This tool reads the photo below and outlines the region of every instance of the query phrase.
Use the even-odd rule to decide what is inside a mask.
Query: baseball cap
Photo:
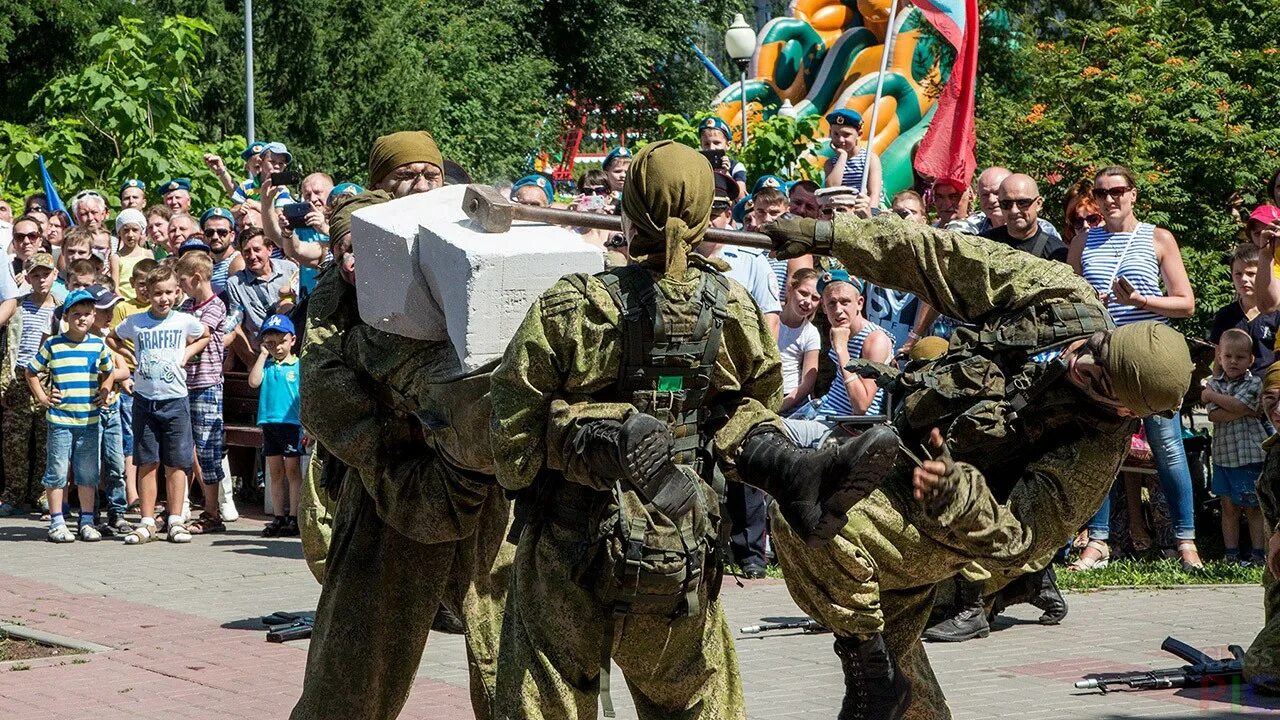
[[[1270,225],[1280,219],[1280,208],[1270,204],[1265,204],[1256,208],[1249,217],[1248,221],[1251,223],[1256,222],[1266,225]]]
[[[92,296],[94,300],[96,309],[109,309],[124,299],[117,295],[108,288],[99,284],[95,284],[86,289]]]
[[[274,314],[267,319],[262,325],[259,333],[259,337],[268,332],[278,332],[292,334],[296,334],[294,325],[288,316],[281,314]]]
[[[78,289],[69,293],[64,300],[62,307],[62,313],[65,314],[75,305],[81,302],[91,302],[96,304],[94,296],[86,289]]]
[[[263,152],[270,152],[277,155],[281,155],[285,157],[286,163],[290,163],[293,160],[291,154],[284,143],[276,142],[266,143]]]
[[[208,253],[212,252],[211,248],[207,243],[195,236],[194,236],[184,241],[183,241],[179,247],[177,255],[180,257],[184,254],[191,251],[202,251]]]
[[[56,271],[56,267],[54,259],[50,253],[44,252],[39,252],[33,254],[26,262],[24,266],[24,271],[29,273],[33,269],[41,267]]]
[[[122,228],[126,225],[135,225],[140,229],[145,230],[147,224],[145,215],[141,211],[134,208],[128,208],[121,211],[116,217],[115,224],[116,233],[118,236]]]

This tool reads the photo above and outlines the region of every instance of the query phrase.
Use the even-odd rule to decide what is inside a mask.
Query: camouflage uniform
[[[911,464],[904,454],[884,487],[854,507],[840,536],[824,547],[813,548],[796,538],[780,515],[774,512],[774,537],[791,594],[800,607],[840,637],[865,637],[881,632],[913,689],[905,717],[935,719],[951,717],[919,640],[933,603],[935,584],[977,563],[994,574],[1015,575],[1061,546],[1091,516],[1111,487],[1135,424],[1107,413],[1062,379],[1035,386],[1048,370],[1033,363],[1003,370],[971,350],[1000,338],[1003,345],[1026,343],[1026,350],[1083,338],[1110,325],[1094,291],[1065,264],[1031,260],[1011,247],[883,217],[870,221],[836,220],[832,255],[870,282],[915,294],[942,313],[978,325],[978,333],[958,331],[946,356],[910,366],[900,381],[907,394],[895,421],[903,441],[918,452],[929,430],[939,423],[955,465],[957,492],[946,506],[928,513],[912,496]],[[1010,418],[1012,395],[1036,386],[1034,403]]]
[[[534,304],[493,377],[494,450],[499,480],[510,491],[533,490],[552,493],[538,505],[555,518],[536,519],[522,532],[503,632],[497,703],[500,716],[514,718],[593,718],[601,680],[601,651],[611,624],[608,609],[575,575],[574,559],[584,541],[585,527],[571,522],[574,504],[589,505],[601,486],[576,455],[563,452],[569,435],[582,421],[625,418],[636,411],[631,404],[591,401],[617,382],[622,357],[619,308],[596,276],[561,280]],[[734,646],[717,595],[718,572],[707,572],[698,591],[700,613],[675,619],[634,613],[619,618],[610,651],[626,678],[641,718],[745,718]],[[739,285],[730,283],[726,320],[706,404],[728,403],[727,421],[711,438],[722,467],[732,474],[732,460],[748,431],[762,424],[781,425],[770,410],[781,401],[780,361],[774,340],[748,293]],[[661,305],[667,328],[689,327],[688,309],[694,306],[703,273],[715,272],[711,262],[692,257],[684,281],[660,275],[655,285],[666,301]],[[707,502],[715,503],[714,493],[706,486]]]
[[[44,409],[35,402],[25,377],[25,370],[15,365],[22,324],[20,306],[5,327],[0,328],[0,415],[0,437],[3,441],[1,456],[3,489],[0,493],[0,501],[18,508],[34,506],[44,491],[41,481],[45,464],[47,429]]]
[[[483,460],[488,409],[484,376],[468,381],[465,395],[449,380],[461,372],[451,344],[415,341],[376,330],[358,320],[354,289],[333,270],[322,275],[310,300],[308,334],[302,354],[302,417],[305,426],[333,456],[351,468],[340,488],[302,696],[292,718],[394,718],[407,698],[433,618],[442,602],[460,610],[466,622],[473,705],[477,718],[490,718],[500,617],[506,583],[505,568],[514,549],[502,550],[510,509]],[[426,413],[451,424],[446,431],[426,433],[419,418]],[[454,411],[442,405],[443,397],[458,405],[458,397],[467,397],[466,408]],[[473,441],[464,448],[457,442],[464,434]]]
[[[1251,685],[1264,692],[1280,694],[1280,583],[1267,567],[1263,572],[1264,604],[1264,627],[1249,646],[1244,662],[1244,676]],[[1280,435],[1276,435],[1264,442],[1263,446],[1267,453],[1263,472],[1256,484],[1263,515],[1267,536],[1280,531]]]

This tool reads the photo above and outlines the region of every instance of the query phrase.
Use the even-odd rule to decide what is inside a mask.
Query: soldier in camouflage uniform
[[[1250,645],[1244,659],[1244,678],[1256,689],[1271,694],[1280,694],[1280,582],[1276,582],[1280,574],[1280,432],[1264,442],[1263,446],[1266,451],[1264,470],[1257,483],[1257,491],[1262,509],[1265,527],[1269,533],[1266,567],[1263,572],[1264,606],[1264,627]],[[1263,386],[1262,409],[1273,424],[1280,422],[1280,364],[1274,364],[1265,373]]]
[[[623,222],[635,264],[591,276],[566,276],[536,301],[493,375],[493,449],[500,484],[523,495],[517,502],[517,517],[529,516],[520,536],[503,628],[497,697],[498,715],[508,720],[595,718],[598,696],[609,716],[608,669],[611,658],[621,667],[641,719],[745,718],[733,641],[718,599],[723,476],[769,491],[804,541],[819,543],[838,531],[848,507],[869,492],[892,463],[897,446],[888,431],[820,451],[798,449],[786,439],[773,409],[781,400],[780,361],[772,334],[744,288],[724,278],[717,262],[691,253],[708,226],[713,192],[712,170],[693,149],[663,140],[641,149],[630,166],[623,195]],[[768,477],[758,471],[765,465],[778,472]]]
[[[443,601],[460,609],[465,619],[473,708],[478,718],[490,718],[507,567],[514,549],[503,549],[510,507],[494,481],[486,440],[488,421],[487,374],[464,377],[452,343],[417,341],[376,330],[359,320],[349,239],[351,215],[356,209],[393,198],[387,191],[373,191],[341,201],[330,224],[336,261],[319,279],[309,301],[307,338],[301,355],[303,423],[328,454],[347,467],[325,483],[336,505],[302,696],[293,711],[292,718],[395,718],[408,696],[433,619]],[[374,186],[387,179],[398,196],[421,184],[439,183],[441,159],[433,141],[424,133],[399,133],[378,139],[369,164]],[[316,528],[309,554],[324,537]],[[307,513],[310,520],[323,519],[324,512]]]
[[[850,511],[846,526],[832,543],[818,549],[801,542],[778,513],[774,515],[774,537],[791,595],[807,613],[834,632],[848,688],[840,720],[905,717],[935,720],[951,717],[919,639],[933,601],[935,586],[975,561],[991,572],[1015,575],[1065,543],[1098,506],[1111,487],[1139,417],[1176,410],[1189,385],[1192,365],[1184,338],[1164,324],[1140,323],[1115,329],[1094,291],[1065,265],[1034,259],[999,244],[881,216],[871,221],[844,216],[833,224],[786,217],[766,229],[778,245],[780,258],[813,252],[831,254],[871,283],[914,293],[938,311],[976,326],[957,329],[946,353],[933,360],[913,362],[903,370],[863,367],[890,388],[899,402],[894,424],[906,451],[882,487]],[[896,697],[885,703],[882,691],[892,687]]]

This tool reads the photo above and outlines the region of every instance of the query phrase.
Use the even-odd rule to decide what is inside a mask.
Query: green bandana
[[[1122,405],[1141,417],[1171,414],[1179,408],[1190,385],[1193,367],[1185,336],[1167,325],[1154,321],[1143,321],[1118,328],[1111,334],[1106,365],[1116,397]]]
[[[668,139],[647,145],[635,155],[627,174],[622,196],[623,214],[636,233],[630,243],[630,256],[638,262],[662,263],[666,276],[683,280],[688,264],[688,256],[701,240],[709,224],[714,185],[711,167],[697,151]]]
[[[380,190],[366,191],[356,195],[343,196],[334,207],[331,213],[329,224],[330,231],[329,235],[334,243],[340,240],[343,236],[351,231],[352,225],[352,215],[357,210],[389,201],[394,198],[388,193]]]
[[[443,157],[433,137],[425,131],[403,131],[382,136],[376,139],[370,154],[369,165],[370,186],[375,186],[397,168],[403,165],[422,162],[430,163],[440,168],[444,167]]]

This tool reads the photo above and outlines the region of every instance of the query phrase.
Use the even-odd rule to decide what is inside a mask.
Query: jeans
[[[1143,424],[1156,466],[1162,490],[1167,498],[1176,540],[1190,540],[1195,538],[1194,513],[1192,481],[1182,438],[1181,418],[1168,419],[1157,415],[1143,419]],[[1121,483],[1116,483],[1098,511],[1087,526],[1090,539],[1108,540],[1111,506],[1111,494],[1123,491]]]
[[[67,484],[68,469],[72,469],[74,484],[84,487],[96,487],[99,482],[99,448],[100,430],[96,424],[81,426],[65,426],[49,423],[46,450],[46,468],[42,483],[46,489],[64,488]]]
[[[106,497],[106,507],[111,518],[125,515],[127,507],[127,501],[125,485],[125,461],[123,439],[123,402],[101,409],[99,425],[101,432],[101,467],[104,483],[103,490]]]
[[[784,425],[791,440],[800,447],[809,448],[817,448],[831,433],[834,427],[834,423],[829,423],[821,413],[819,401],[813,400],[794,409],[790,416],[783,419]]]

